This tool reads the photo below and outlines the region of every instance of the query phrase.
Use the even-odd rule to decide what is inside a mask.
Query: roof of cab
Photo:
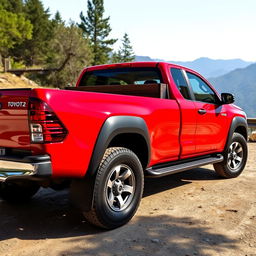
[[[107,64],[94,66],[86,67],[86,71],[98,70],[105,69],[121,68],[136,67],[155,67],[159,65],[159,64],[168,66],[172,65],[171,66],[180,68],[184,68],[184,67],[170,63],[164,62],[128,62],[126,63],[121,63]]]

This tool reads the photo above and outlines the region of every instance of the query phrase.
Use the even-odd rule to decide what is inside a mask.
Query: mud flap
[[[93,200],[94,187],[95,181],[95,177],[90,176],[92,177],[85,177],[81,179],[73,179],[71,184],[70,191],[70,197],[71,201],[74,205],[76,207],[82,211],[83,212],[88,212],[92,208]]]

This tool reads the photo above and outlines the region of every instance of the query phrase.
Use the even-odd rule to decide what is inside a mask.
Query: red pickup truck
[[[20,89],[0,90],[0,158],[1,162],[0,177],[0,194],[2,199],[14,202],[28,199],[34,195],[40,187],[51,187],[57,190],[70,185],[71,198],[81,209],[86,219],[93,224],[108,229],[123,225],[131,219],[137,210],[143,192],[144,176],[159,177],[212,163],[218,175],[227,178],[237,177],[244,169],[247,158],[247,123],[245,113],[238,107],[232,104],[234,100],[232,94],[226,93],[219,95],[209,83],[199,74],[187,68],[168,63],[156,62],[137,62],[88,67],[83,70],[75,87],[63,89]]]

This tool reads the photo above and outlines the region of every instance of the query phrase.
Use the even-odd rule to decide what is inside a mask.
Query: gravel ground
[[[180,256],[209,255],[256,256],[256,169],[255,162],[256,144],[249,143],[249,160],[245,170],[239,178],[227,180],[218,178],[210,165],[205,167],[158,179],[146,179],[144,196],[136,216],[126,225],[113,231],[105,231],[91,226],[84,220],[82,215],[71,207],[68,197],[68,191],[56,192],[50,189],[42,189],[37,194],[28,204],[12,205],[0,200],[0,256],[42,256],[97,255],[101,256],[126,255],[155,255],[176,255]]]

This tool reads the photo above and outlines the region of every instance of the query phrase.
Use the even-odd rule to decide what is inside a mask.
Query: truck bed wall
[[[144,84],[140,85],[136,84],[133,84],[129,85],[108,85],[90,86],[68,87],[65,88],[68,90],[82,91],[93,92],[105,93],[116,94],[124,95],[139,96],[147,97],[160,98],[167,98],[167,85],[165,84]]]

